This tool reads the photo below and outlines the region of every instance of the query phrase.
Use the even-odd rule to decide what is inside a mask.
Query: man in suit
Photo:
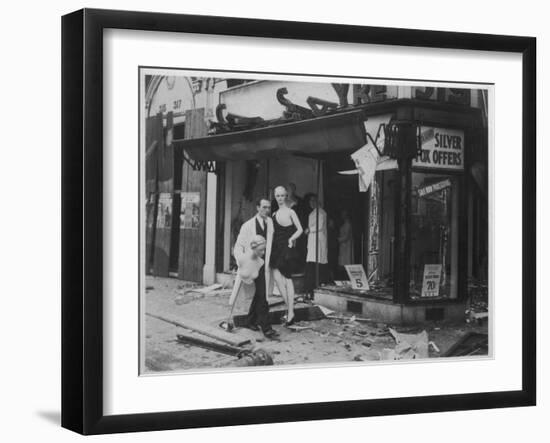
[[[262,197],[256,200],[257,214],[242,225],[234,247],[234,255],[238,262],[240,262],[240,258],[250,247],[251,242],[256,235],[260,235],[266,239],[266,248],[264,260],[264,264],[260,270],[255,281],[255,291],[247,318],[248,328],[255,330],[261,330],[267,338],[276,338],[278,334],[273,329],[269,322],[269,306],[267,300],[267,296],[271,282],[272,276],[269,263],[272,245],[274,228],[272,219],[269,217],[271,210],[271,203],[267,198]]]

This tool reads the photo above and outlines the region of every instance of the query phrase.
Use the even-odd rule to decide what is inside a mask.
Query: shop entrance
[[[368,200],[368,193],[359,192],[359,179],[355,170],[355,166],[349,154],[339,154],[328,157],[325,162],[325,185],[324,189],[325,197],[325,208],[328,218],[328,238],[329,248],[328,255],[329,267],[334,280],[347,280],[348,277],[343,266],[347,264],[363,264],[365,268],[367,257],[366,249],[367,239],[367,223],[366,219]]]

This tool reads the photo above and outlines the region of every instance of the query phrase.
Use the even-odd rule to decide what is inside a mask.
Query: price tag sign
[[[426,264],[424,267],[423,281],[422,288],[421,297],[435,297],[439,296],[440,282],[441,277],[442,265],[440,264]]]
[[[368,290],[369,286],[366,274],[362,265],[358,264],[351,265],[344,265],[350,279],[352,288],[359,290]]]

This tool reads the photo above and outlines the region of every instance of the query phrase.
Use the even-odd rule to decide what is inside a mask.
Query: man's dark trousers
[[[269,314],[269,307],[266,296],[265,269],[265,264],[259,271],[258,276],[255,281],[255,292],[247,317],[247,323],[250,325],[258,325],[263,331],[267,331],[271,329],[268,316]]]

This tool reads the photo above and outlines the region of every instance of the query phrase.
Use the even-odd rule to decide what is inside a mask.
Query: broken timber
[[[474,356],[472,355],[488,355],[488,336],[489,335],[470,331],[463,336],[444,353],[442,357]]]
[[[206,336],[237,347],[250,343],[250,340],[236,334],[226,332],[218,328],[214,328],[203,324],[199,324],[186,320],[182,322],[167,318],[156,314],[146,313],[146,315],[182,328],[197,332]]]
[[[237,360],[226,362],[218,366],[233,366],[237,367],[254,366],[262,366],[273,365],[273,357],[266,351],[262,349],[251,350],[224,344],[211,340],[199,337],[195,334],[179,333],[177,337],[178,342],[185,344],[193,345],[224,354],[237,357]]]
[[[221,353],[233,356],[239,355],[243,350],[241,347],[234,346],[226,344],[210,339],[203,338],[193,333],[190,334],[186,333],[178,333],[177,338],[178,342],[188,344],[194,345]]]

